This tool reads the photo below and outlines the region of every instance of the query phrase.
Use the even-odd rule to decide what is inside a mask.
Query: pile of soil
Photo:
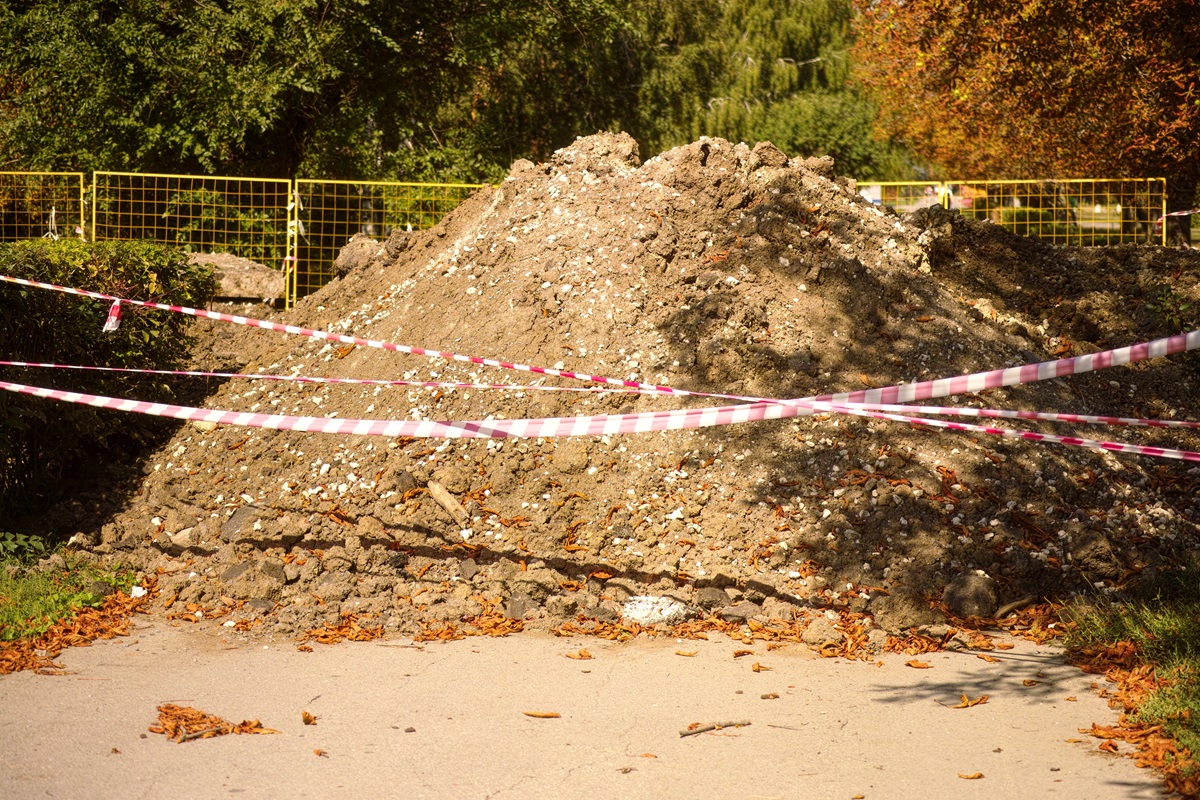
[[[575,618],[656,620],[715,614],[730,620],[821,619],[830,608],[853,611],[868,625],[894,630],[939,622],[944,612],[986,617],[1017,598],[1119,591],[1193,558],[1200,538],[1200,467],[1189,463],[918,428],[890,422],[823,414],[798,419],[665,433],[563,439],[399,440],[186,424],[149,459],[123,509],[76,538],[96,554],[156,574],[166,613],[191,620],[228,612],[224,623],[287,636],[356,615],[393,632],[499,612],[536,628]],[[901,217],[860,197],[852,180],[835,176],[830,159],[790,159],[775,147],[704,139],[643,162],[629,136],[602,134],[577,140],[543,165],[520,161],[500,187],[478,192],[432,231],[396,235],[384,244],[356,238],[341,254],[337,279],[278,318],[294,324],[393,342],[701,391],[765,397],[801,397],[961,374],[1107,349],[1176,332],[1200,304],[1200,260],[1193,252],[1134,245],[1091,249],[1054,247],[936,208]],[[724,401],[639,394],[291,384],[231,381],[210,394],[207,407],[346,418],[472,419],[569,416],[719,405]],[[200,321],[196,365],[317,376],[573,386],[578,382],[348,346]],[[1200,357],[1191,354],[1100,372],[949,400],[976,406],[1196,420]],[[1200,437],[1158,429],[1094,428],[1078,434],[1200,450]]]

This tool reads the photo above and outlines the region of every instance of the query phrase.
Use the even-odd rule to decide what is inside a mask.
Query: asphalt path
[[[345,643],[302,652],[292,642],[254,643],[142,621],[130,637],[66,651],[59,660],[70,674],[55,676],[21,673],[0,677],[0,738],[4,743],[0,798],[402,797],[407,798],[875,798],[1162,798],[1160,778],[1124,757],[1110,755],[1077,729],[1115,722],[1115,714],[1093,688],[1097,679],[1065,664],[1060,650],[1019,641],[990,664],[970,652],[920,655],[928,670],[905,666],[912,656],[883,655],[881,664],[819,658],[798,644],[772,650],[715,636],[707,641],[644,638],[625,643],[534,634],[417,645],[404,641]],[[191,706],[234,722],[256,718],[279,735],[233,735],[176,743],[147,730],[165,703]],[[690,725],[730,722],[751,724],[681,737]],[[985,702],[958,709],[963,697]],[[301,721],[305,710],[317,718],[312,726]]]

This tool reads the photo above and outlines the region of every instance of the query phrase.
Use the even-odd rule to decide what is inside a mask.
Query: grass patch
[[[62,565],[59,569],[40,569],[29,566],[14,558],[0,560],[0,642],[10,642],[37,637],[45,633],[57,623],[69,618],[82,608],[99,608],[105,601],[105,584],[118,591],[127,592],[135,579],[132,572],[104,568],[68,553],[60,554]]]
[[[1164,752],[1161,767],[1168,772],[1168,784],[1175,783],[1174,788],[1200,790],[1200,768],[1195,759],[1200,757],[1200,565],[1194,564],[1188,568],[1172,572],[1142,591],[1128,604],[1107,603],[1069,614],[1072,624],[1065,643],[1073,658],[1081,664],[1088,664],[1119,685],[1114,697],[1125,710],[1122,727],[1144,731],[1157,727],[1177,745],[1176,752]]]

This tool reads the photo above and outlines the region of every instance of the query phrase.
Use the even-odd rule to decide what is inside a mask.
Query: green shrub
[[[185,330],[192,318],[169,312],[123,305],[121,326],[114,332],[101,332],[110,306],[107,302],[0,282],[0,359],[82,365],[169,369],[175,367],[188,350]],[[27,513],[55,499],[61,479],[84,460],[102,460],[116,449],[142,444],[164,423],[135,415],[0,391],[0,526],[18,513]],[[178,249],[137,242],[105,242],[90,244],[75,240],[35,240],[0,245],[0,274],[136,299],[197,307],[206,304],[215,290],[210,267],[191,265]],[[50,388],[155,401],[171,401],[171,388],[150,376],[132,376],[74,371],[0,367],[0,377],[8,381]]]

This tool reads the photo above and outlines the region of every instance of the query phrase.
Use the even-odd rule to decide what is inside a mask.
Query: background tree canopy
[[[842,171],[862,177],[900,177],[908,170],[904,150],[871,134],[875,109],[849,81],[850,0],[548,0],[535,4],[509,0],[292,0],[280,4],[251,0],[29,0],[0,6],[0,163],[7,169],[95,169],[354,178],[494,180],[518,157],[541,159],[578,136],[606,128],[630,131],[648,155],[706,134],[748,141],[771,139],[792,155],[832,154]]]
[[[1200,18],[1195,0],[1138,0],[1134,2],[1104,3],[1077,0],[1031,3],[1020,0],[855,0],[860,16],[854,55],[857,75],[881,103],[880,132],[905,140],[919,155],[940,166],[942,174],[966,178],[1079,177],[1167,177],[1171,208],[1189,208],[1194,201],[1200,172]]]

